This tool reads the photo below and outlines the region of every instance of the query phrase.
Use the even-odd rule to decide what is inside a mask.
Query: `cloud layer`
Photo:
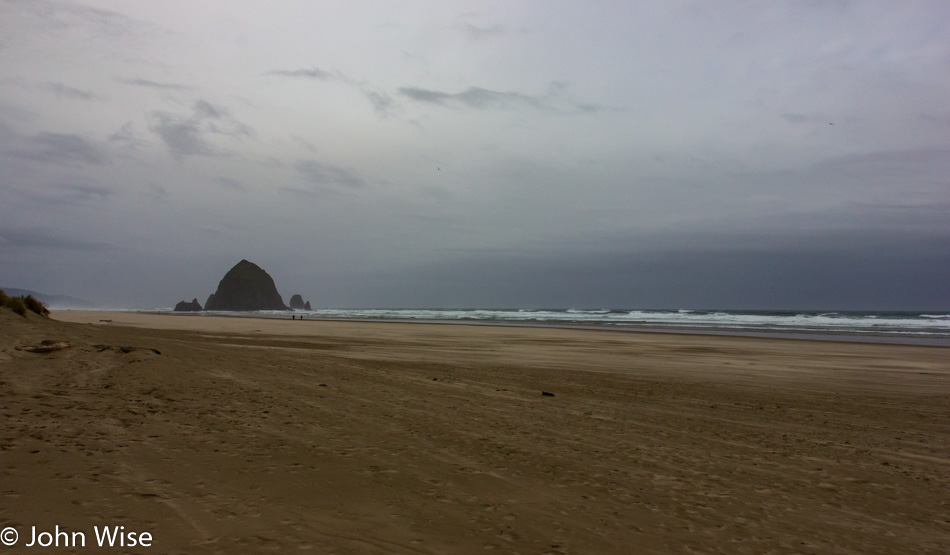
[[[950,243],[950,108],[950,7],[932,1],[745,3],[647,2],[552,6],[545,2],[485,5],[475,12],[462,3],[406,4],[288,2],[280,11],[252,5],[229,10],[225,19],[214,6],[169,0],[158,10],[148,3],[0,2],[0,187],[0,283],[133,306],[164,306],[182,298],[202,297],[238,259],[249,258],[272,272],[282,291],[300,292],[320,306],[595,306],[765,308],[902,308],[950,306],[943,283],[950,282],[950,263],[943,245]]]

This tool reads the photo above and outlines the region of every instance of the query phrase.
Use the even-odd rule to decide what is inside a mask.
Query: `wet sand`
[[[936,347],[516,327],[277,320],[71,311],[54,313],[55,322],[0,313],[0,525],[15,528],[26,542],[32,529],[82,531],[93,545],[93,526],[116,525],[153,535],[152,548],[112,549],[107,552],[216,553],[298,552],[327,553],[909,553],[942,553],[950,550],[950,348]],[[15,349],[45,340],[66,341],[70,347],[44,354]],[[59,551],[96,552],[91,546]]]

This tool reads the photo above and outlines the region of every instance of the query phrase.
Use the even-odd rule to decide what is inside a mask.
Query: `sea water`
[[[884,312],[850,311],[780,311],[609,309],[539,309],[517,308],[485,309],[352,309],[325,308],[308,311],[237,313],[213,312],[205,314],[232,314],[289,318],[291,314],[309,319],[438,322],[589,327],[616,329],[720,333],[806,336],[816,338],[950,345],[950,311]]]

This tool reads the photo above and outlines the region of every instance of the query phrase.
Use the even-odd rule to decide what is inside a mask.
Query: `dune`
[[[301,321],[72,311],[54,312],[52,320],[0,311],[0,468],[3,493],[0,523],[17,531],[21,547],[36,529],[81,532],[91,547],[98,526],[124,526],[124,532],[150,535],[151,547],[126,548],[129,552],[201,553],[311,552],[316,553],[788,553],[946,553],[950,536],[950,348],[497,326]],[[49,353],[22,350],[45,342],[67,345]]]

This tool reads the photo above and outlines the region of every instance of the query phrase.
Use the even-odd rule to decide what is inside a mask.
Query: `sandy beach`
[[[35,530],[84,532],[86,547],[63,545],[48,552],[96,552],[95,527],[116,526],[152,537],[151,547],[114,547],[108,553],[640,553],[943,553],[950,551],[950,348],[771,339],[492,326],[305,321],[72,311],[53,312],[53,321],[0,313],[0,526],[17,530],[21,549]],[[47,339],[70,345],[46,354],[19,350]]]

